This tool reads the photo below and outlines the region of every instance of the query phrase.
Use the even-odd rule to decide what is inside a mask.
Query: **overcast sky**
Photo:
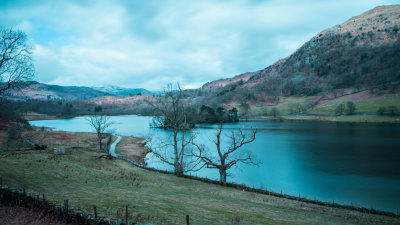
[[[107,84],[136,88],[142,87],[151,90],[159,90],[168,82],[180,82],[184,88],[196,88],[209,81],[230,77],[246,72],[252,72],[265,68],[279,59],[286,57],[319,32],[380,5],[399,4],[399,0],[317,0],[223,1],[199,0],[195,1],[163,0],[156,1],[148,0],[103,0],[84,1],[80,0],[57,1],[53,0],[14,0],[10,1],[0,0],[0,25],[21,29],[29,35],[33,48],[33,53],[37,74],[35,80],[50,84],[86,86],[98,86]]]

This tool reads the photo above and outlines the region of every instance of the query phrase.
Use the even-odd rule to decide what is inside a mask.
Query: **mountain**
[[[92,89],[103,92],[108,93],[113,96],[118,96],[120,97],[132,95],[139,95],[137,94],[145,95],[149,95],[153,93],[145,89],[141,88],[131,89],[133,88],[125,88],[113,85],[103,85],[105,86],[95,87],[91,87]]]
[[[92,87],[67,86],[51,85],[40,83],[34,81],[32,82],[25,82],[20,85],[19,84],[19,88],[15,88],[7,91],[4,95],[9,98],[21,100],[33,99],[37,100],[58,101],[75,101],[84,100],[102,97],[107,96],[124,96],[142,94],[149,94],[150,92],[144,89],[134,89],[122,88],[115,86],[106,86],[94,88]]]
[[[26,82],[22,84],[19,88],[15,88],[7,91],[4,95],[10,98],[17,99],[34,99],[38,100],[59,101],[71,101],[82,100],[99,97],[106,96],[110,94],[104,92],[98,91],[88,87],[64,86],[55,85],[51,85],[40,83],[34,81],[32,82]]]
[[[257,72],[241,74],[233,78],[215,81],[205,84],[201,89],[220,97],[222,102],[233,101],[240,98],[240,93],[247,95],[246,99],[253,102],[268,101],[275,101],[278,96],[299,96],[322,95],[338,90],[349,89],[362,90],[375,88],[379,89],[397,91],[400,80],[400,5],[377,7],[358,16],[352,18],[342,24],[332,27],[321,32],[303,45],[292,54],[268,67]]]
[[[245,82],[249,80],[254,74],[255,73],[248,72],[234,77],[232,78],[222,79],[210,82],[207,83],[202,86],[202,89],[205,89],[215,87],[224,87],[230,84],[240,82]]]

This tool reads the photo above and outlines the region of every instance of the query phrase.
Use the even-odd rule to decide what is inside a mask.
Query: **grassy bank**
[[[185,220],[185,215],[190,215],[193,224],[231,224],[240,220],[240,224],[395,224],[400,222],[398,219],[320,206],[264,195],[245,192],[234,189],[145,170],[138,168],[119,160],[111,160],[101,159],[96,151],[82,150],[73,150],[67,155],[54,155],[50,152],[43,151],[39,152],[2,153],[0,160],[0,173],[7,184],[16,187],[25,188],[30,192],[36,194],[46,194],[46,199],[61,205],[64,199],[68,199],[70,207],[91,212],[93,205],[97,206],[99,215],[115,219],[117,210],[124,208],[127,204],[132,209],[129,216],[131,220],[161,224],[183,224]]]
[[[40,145],[45,145],[49,150],[62,147],[69,151],[81,149],[96,151],[98,150],[97,136],[93,133],[83,132],[50,131],[39,127],[34,127],[35,130],[22,130],[20,135],[33,142]],[[139,163],[143,163],[143,159],[148,151],[148,149],[144,147],[143,138],[128,136],[122,136],[123,138],[116,148],[117,153],[125,156]],[[19,134],[13,134],[17,137],[10,137],[10,134],[4,130],[0,132],[0,151],[15,150],[28,150],[32,147],[26,144],[19,136]],[[113,141],[117,138],[113,135],[112,140]]]
[[[42,114],[34,112],[27,112],[22,115],[24,119],[28,121],[42,120],[46,120],[63,119],[68,117],[64,117],[52,115]]]
[[[400,123],[400,94],[384,94],[380,95],[372,94],[367,91],[364,91],[335,98],[332,97],[328,100],[321,100],[318,104],[311,108],[312,103],[316,101],[319,97],[315,96],[305,97],[282,97],[279,104],[275,105],[254,105],[250,107],[248,114],[254,116],[263,116],[266,120],[271,118],[271,108],[276,108],[283,119],[292,120],[310,120],[336,122],[351,122],[396,123]],[[356,115],[352,115],[330,116],[335,115],[336,109],[340,104],[347,105],[347,102],[353,102],[356,108],[355,111]],[[398,108],[397,115],[391,115],[387,109],[389,106]],[[289,115],[292,114],[297,114],[290,109],[295,108],[299,107],[306,110],[301,111],[301,115]],[[383,113],[386,115],[367,115],[370,114],[377,114],[379,108],[383,108],[387,110]],[[241,114],[245,113],[244,109],[239,105],[235,105]]]
[[[270,119],[274,120],[278,119],[289,120],[311,121],[332,122],[338,122],[361,123],[400,123],[400,117],[387,116],[371,115],[349,115],[335,116],[329,117],[325,116],[303,115],[285,115],[283,116],[279,116],[279,118],[275,118],[271,116],[263,116],[258,118],[265,119]]]

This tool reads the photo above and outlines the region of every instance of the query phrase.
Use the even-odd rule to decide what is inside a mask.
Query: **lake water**
[[[240,165],[240,169],[234,168],[230,171],[234,176],[228,177],[228,182],[240,183],[250,186],[288,194],[326,201],[360,206],[394,212],[400,209],[400,126],[395,125],[327,123],[315,122],[280,122],[260,120],[255,120],[248,122],[233,123],[223,125],[226,132],[240,128],[247,130],[253,127],[259,130],[256,140],[244,147],[253,152],[262,163],[260,166]],[[168,134],[165,130],[148,128],[152,117],[130,116],[112,116],[113,126],[117,134],[126,135],[164,137]],[[32,121],[31,125],[52,127],[58,130],[87,132],[92,130],[87,121],[82,117],[70,119],[37,121]],[[211,140],[215,135],[217,125],[199,125],[194,131],[197,135],[196,141],[212,147]],[[219,178],[218,171],[211,169],[201,169],[196,175],[215,179]],[[147,163],[151,166],[162,169],[172,169],[148,155]]]

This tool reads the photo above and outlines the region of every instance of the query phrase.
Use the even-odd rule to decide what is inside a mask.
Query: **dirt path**
[[[116,146],[122,139],[122,137],[117,135],[116,134],[117,138],[112,144],[111,143],[110,149],[109,151],[112,156],[116,157],[119,155],[115,152]]]

